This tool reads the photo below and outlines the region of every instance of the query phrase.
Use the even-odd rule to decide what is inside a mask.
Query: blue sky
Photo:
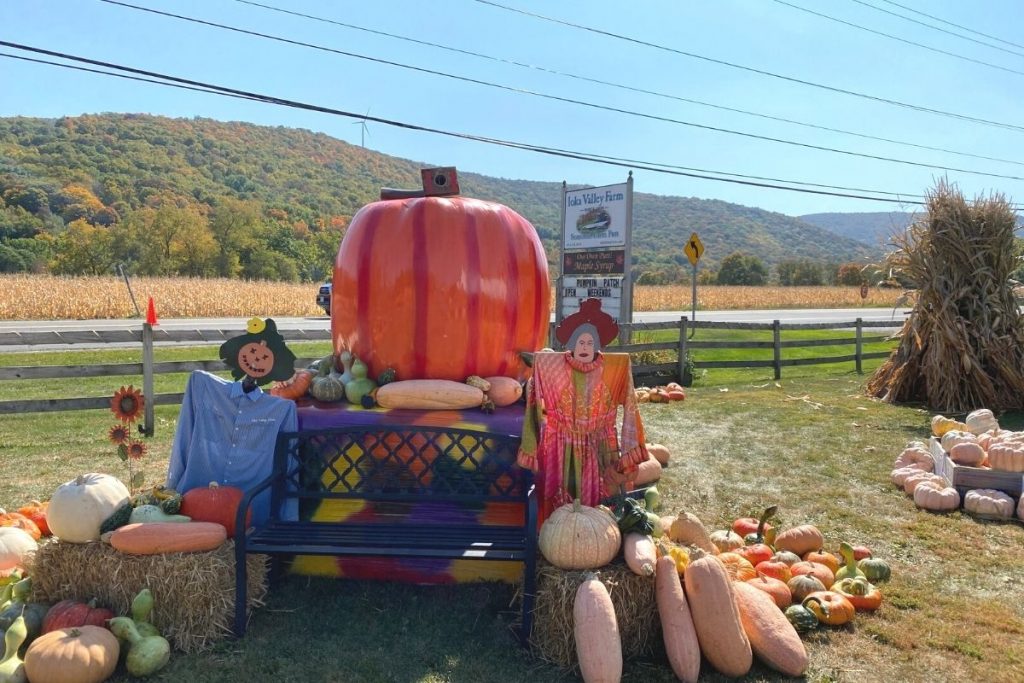
[[[284,98],[431,127],[586,153],[803,182],[921,195],[944,173],[970,196],[996,190],[1024,202],[1023,181],[886,162],[765,141],[527,95],[232,32],[91,0],[3,0],[0,4],[0,39]],[[259,0],[262,4],[635,88],[895,140],[1019,162],[1014,164],[915,148],[763,119],[464,55],[227,0],[125,0],[141,6],[520,89],[709,126],[920,163],[1024,177],[1024,133],[906,109],[771,78],[511,12],[472,0],[347,2]],[[888,15],[854,0],[790,0],[786,2],[1003,68],[999,69],[932,52],[817,17],[772,0],[611,2],[496,0],[506,5],[671,48],[835,87],[993,121],[1024,125],[1020,116],[1024,84],[1024,48],[969,34],[1004,50],[980,45]],[[349,119],[4,59],[0,59],[0,116],[57,116],[107,112],[142,112],[177,117],[203,117],[311,129],[360,145],[361,126]],[[629,169],[503,148],[370,123],[365,146],[398,157],[501,177],[598,185],[623,182]],[[635,191],[723,200],[795,215],[814,212],[911,210],[915,207],[750,187],[635,170]],[[1024,4],[1010,0],[898,0],[900,4],[1019,45]],[[965,32],[879,0],[863,1],[958,33]],[[1,46],[2,53],[27,54]]]

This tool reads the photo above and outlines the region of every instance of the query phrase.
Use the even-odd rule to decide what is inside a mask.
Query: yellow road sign
[[[692,265],[696,266],[698,261],[704,252],[704,247],[696,232],[693,232],[683,249],[685,253]]]

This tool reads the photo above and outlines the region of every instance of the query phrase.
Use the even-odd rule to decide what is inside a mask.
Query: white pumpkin
[[[52,534],[61,540],[76,543],[83,543],[99,540],[101,525],[116,509],[130,498],[130,492],[118,478],[110,475],[89,472],[59,486],[51,498],[47,513],[47,522]]]
[[[965,421],[969,431],[975,435],[979,435],[987,431],[1000,429],[998,423],[991,410],[985,409],[979,409],[968,414]]]
[[[949,511],[958,509],[960,505],[960,496],[955,488],[948,486],[944,487],[933,481],[926,481],[916,487],[913,494],[913,499],[916,506],[930,511],[941,512]]]
[[[1006,518],[1012,517],[1014,513],[1014,501],[1009,495],[1001,491],[993,489],[973,489],[968,491],[964,497],[964,510],[977,514],[996,516]]]
[[[968,431],[952,430],[943,435],[940,442],[944,450],[948,452],[956,445],[963,443],[977,443],[977,437]]]
[[[934,470],[934,461],[933,457],[925,448],[914,445],[904,449],[896,459],[894,463],[894,469],[906,467],[914,467],[922,471],[930,472]]]
[[[894,469],[891,473],[891,481],[897,486],[902,488],[907,478],[911,476],[926,473],[917,467],[913,466],[907,466]]]
[[[10,527],[0,527],[0,570],[5,570],[19,566],[23,567],[31,563],[33,557],[38,548],[36,541],[26,532],[20,528]]]
[[[986,454],[983,448],[977,443],[958,443],[951,448],[949,452],[950,458],[956,463],[960,465],[971,466],[979,466],[985,458]]]
[[[1018,519],[1024,520],[1024,495],[1022,495],[1018,503],[1016,511],[1016,515]]]
[[[940,485],[944,488],[947,484],[944,477],[925,472],[918,472],[920,473],[911,475],[904,480],[903,487],[906,494],[913,495],[917,486],[923,483],[928,482]]]
[[[1024,444],[1017,442],[1004,442],[991,445],[988,452],[989,465],[993,470],[997,470],[1013,472],[1024,472]]]

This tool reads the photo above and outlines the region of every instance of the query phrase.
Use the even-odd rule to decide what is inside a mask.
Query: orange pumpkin
[[[41,531],[37,525],[30,519],[21,513],[15,512],[7,512],[0,507],[0,527],[8,526],[21,529],[30,535],[36,541],[40,540],[41,536]]]
[[[46,514],[49,502],[42,502],[34,500],[18,509],[19,513],[25,516],[35,523],[39,530],[42,536],[50,536],[51,534],[47,521]]]
[[[839,558],[830,552],[823,550],[818,551],[812,551],[804,554],[802,560],[809,562],[813,562],[827,566],[832,571],[833,575],[838,571],[841,564]]]
[[[747,581],[757,576],[754,566],[744,557],[734,552],[726,552],[716,556],[723,563],[730,578],[735,581]]]
[[[550,288],[545,252],[534,227],[524,218],[504,205],[456,196],[378,200],[361,208],[353,217],[338,252],[333,275],[332,335],[336,352],[347,348],[369,366],[371,377],[390,366],[401,379],[447,379],[461,382],[469,375],[518,377],[526,370],[517,352],[545,347],[550,315]]]
[[[185,492],[182,497],[180,509],[180,514],[190,517],[195,522],[209,522],[219,524],[224,527],[229,538],[234,538],[238,507],[244,494],[242,490],[236,487],[225,485],[219,485],[215,482],[211,482],[206,488],[198,487]],[[251,519],[251,506],[247,514],[247,526]]]
[[[298,370],[291,378],[282,382],[276,382],[270,389],[270,394],[280,397],[294,400],[305,396],[316,373],[309,370]]]

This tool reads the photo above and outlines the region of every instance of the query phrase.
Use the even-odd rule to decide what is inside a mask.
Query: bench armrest
[[[277,480],[285,477],[286,472],[275,472],[252,488],[245,492],[239,504],[236,515],[235,536],[236,542],[240,537],[244,537],[247,531],[246,517],[253,500],[259,493],[268,488]],[[274,512],[272,509],[271,513],[273,516]]]

